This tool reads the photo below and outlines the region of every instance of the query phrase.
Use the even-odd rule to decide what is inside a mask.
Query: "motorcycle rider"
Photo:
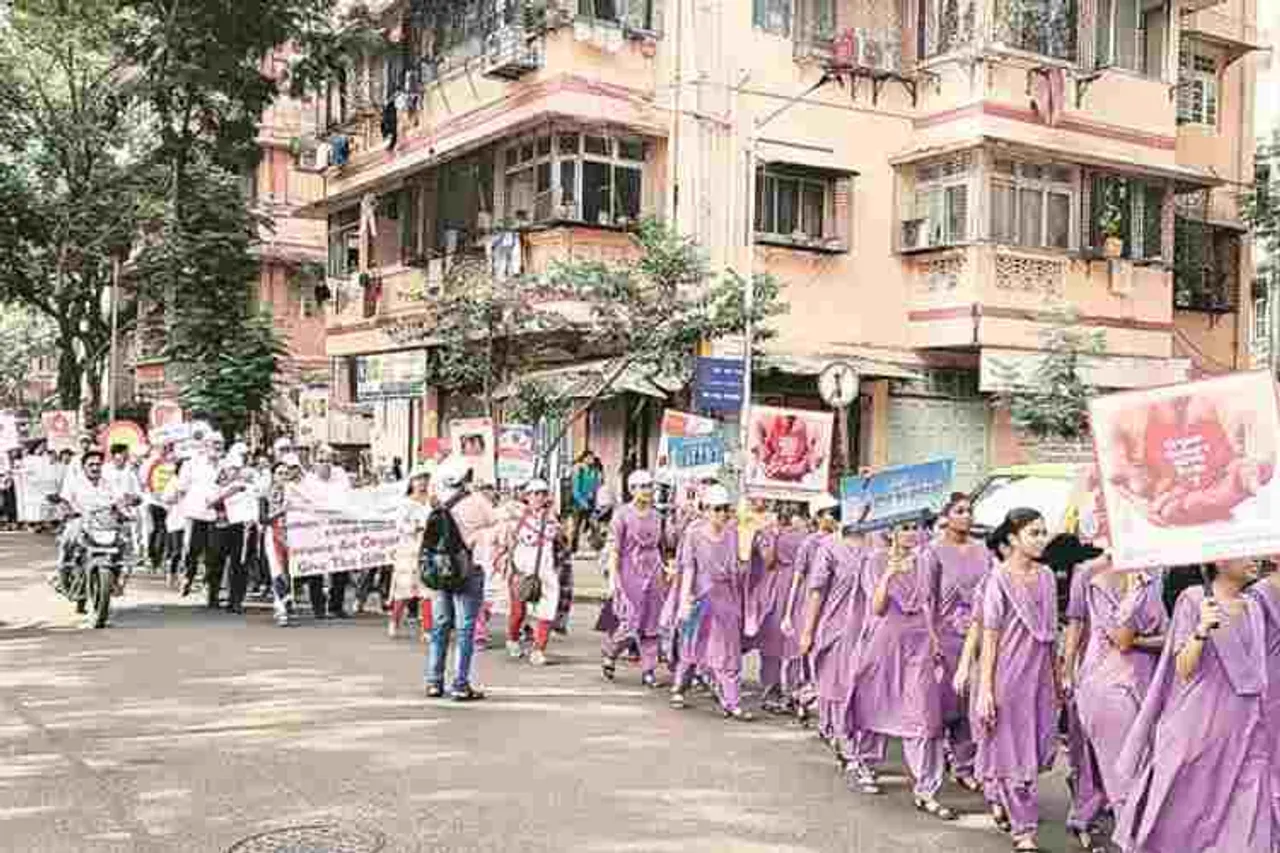
[[[71,573],[76,555],[76,548],[86,516],[92,512],[113,507],[121,497],[103,477],[103,467],[104,455],[101,450],[93,448],[85,452],[81,460],[80,475],[66,482],[60,497],[71,514],[64,525],[59,544],[59,557],[57,587],[60,593],[69,595]],[[83,587],[79,592],[76,602],[77,612],[84,613],[86,609]]]

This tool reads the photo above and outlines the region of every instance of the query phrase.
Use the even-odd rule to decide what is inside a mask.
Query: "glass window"
[[[560,162],[560,180],[561,200],[563,204],[573,204],[577,199],[577,160],[565,160]]]
[[[1070,248],[1072,198],[1068,193],[1054,193],[1048,194],[1047,237],[1047,245],[1053,248],[1066,249]]]
[[[619,159],[638,161],[644,162],[645,158],[645,146],[643,140],[632,138],[620,138],[618,141],[618,155]]]
[[[582,203],[583,221],[594,224],[609,224],[608,220],[611,207],[610,191],[611,169],[609,164],[592,161],[583,161]]]
[[[834,226],[828,219],[828,211],[834,191],[834,179],[823,173],[798,167],[787,166],[774,170],[763,170],[757,179],[755,219],[755,229],[758,234],[790,242],[799,236],[819,240],[833,234]]]
[[[776,183],[776,214],[777,218],[776,227],[778,233],[786,235],[792,234],[797,230],[798,222],[798,182],[793,179],[779,179]]]
[[[588,135],[584,139],[584,151],[586,154],[606,157],[611,156],[612,152],[611,140],[607,137],[595,136]]]
[[[538,157],[544,157],[549,155],[551,151],[551,137],[548,135],[537,137],[536,144],[536,153]]]
[[[1012,243],[1016,238],[1017,232],[1015,218],[1016,203],[1014,187],[1004,182],[993,181],[991,185],[991,238],[996,241],[1006,243]]]
[[[562,155],[576,155],[580,153],[580,137],[576,134],[560,134],[558,137],[558,152]]]
[[[781,35],[791,35],[792,0],[753,0],[753,24],[757,27]]]
[[[1069,248],[1071,239],[1071,220],[1075,194],[1074,173],[1070,167],[1054,164],[1034,163],[1005,159],[994,161],[994,176],[989,183],[991,214],[989,239],[997,242],[1030,247]]]
[[[1043,190],[1023,188],[1019,192],[1019,234],[1020,240],[1024,245],[1039,246],[1043,244],[1042,226],[1043,222],[1043,204],[1044,194]]]
[[[641,206],[641,169],[619,166],[614,168],[615,194],[616,203],[614,212],[616,217],[624,217],[632,222],[639,218]]]
[[[1194,45],[1184,42],[1179,57],[1179,72],[1177,96],[1177,119],[1180,124],[1195,124],[1216,127],[1219,98],[1219,84],[1216,59],[1202,51],[1197,51]]]
[[[1075,0],[997,0],[995,25],[998,39],[1007,46],[1020,50],[1061,59],[1074,60],[1076,55],[1076,34],[1077,6]]]
[[[532,144],[535,160],[527,165],[522,162],[507,168],[508,193],[505,216],[511,216],[522,209],[536,221],[570,219],[601,225],[629,224],[640,218],[643,175],[642,163],[647,151],[646,143],[639,137],[616,138],[599,134],[560,133],[537,138]],[[525,142],[515,145],[523,157]]]
[[[1163,210],[1166,189],[1163,185],[1115,175],[1097,174],[1092,176],[1091,187],[1090,245],[1098,249],[1104,245],[1108,237],[1116,237],[1123,242],[1123,256],[1134,260],[1156,260],[1164,257]]]
[[[540,194],[551,191],[551,183],[552,167],[550,162],[543,162],[536,165],[536,192]]]
[[[968,185],[970,178],[970,158],[962,153],[942,161],[922,164],[915,167],[916,182],[913,195],[909,197],[913,205],[909,215],[904,216],[902,235],[902,248],[912,249],[951,245],[968,239]]]
[[[807,181],[802,186],[801,227],[805,234],[812,238],[818,239],[823,237],[823,226],[825,210],[825,189],[823,185]]]

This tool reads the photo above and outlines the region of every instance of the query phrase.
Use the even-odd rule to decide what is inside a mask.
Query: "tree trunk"
[[[57,383],[57,393],[60,406],[65,410],[78,410],[81,400],[82,367],[75,355],[74,341],[60,336],[58,340],[59,351]]]

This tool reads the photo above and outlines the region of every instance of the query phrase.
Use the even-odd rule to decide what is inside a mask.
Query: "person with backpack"
[[[471,471],[465,460],[453,455],[442,462],[435,477],[436,506],[428,518],[424,529],[421,561],[424,585],[434,591],[433,622],[424,673],[427,698],[442,698],[445,694],[445,673],[450,637],[455,634],[457,644],[456,671],[449,694],[453,700],[461,702],[482,700],[486,695],[471,684],[471,667],[475,646],[475,623],[484,599],[484,571],[474,560],[473,553],[481,537],[499,521],[494,507],[483,495],[469,489]]]

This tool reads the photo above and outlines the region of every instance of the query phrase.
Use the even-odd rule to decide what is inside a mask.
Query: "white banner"
[[[406,484],[402,481],[342,492],[294,487],[289,491],[285,524],[291,576],[300,577],[342,571],[357,571],[391,564],[393,550],[400,538],[396,528],[396,513],[406,493]]]

